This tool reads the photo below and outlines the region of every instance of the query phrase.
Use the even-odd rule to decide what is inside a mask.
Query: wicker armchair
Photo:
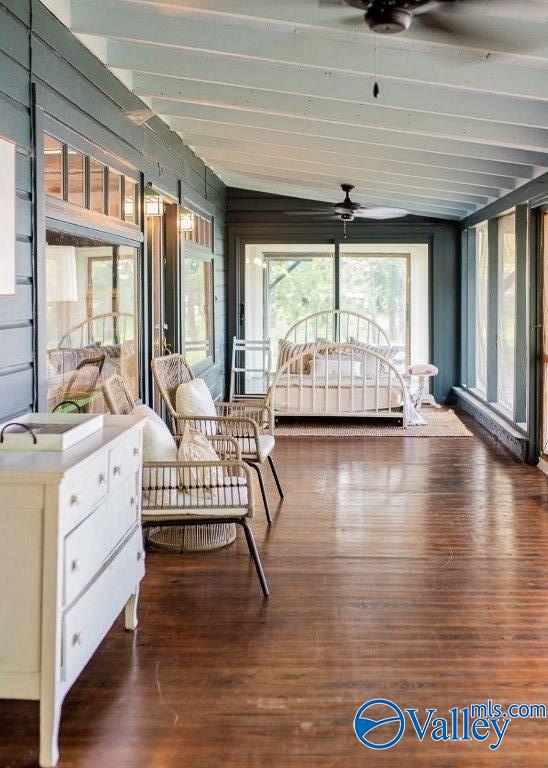
[[[116,374],[109,377],[102,385],[103,396],[110,413],[116,415],[131,415],[135,407],[135,403],[124,379],[120,376]]]
[[[274,436],[266,431],[272,428],[272,410],[264,403],[228,402],[215,403],[217,416],[191,417],[176,412],[176,392],[180,384],[188,382],[195,378],[191,368],[182,354],[171,354],[166,356],[154,358],[151,363],[153,377],[167,408],[174,435],[182,434],[185,425],[209,434],[221,434],[233,436],[240,445],[243,460],[256,471],[268,522],[272,522],[262,469],[262,464],[268,460],[280,498],[285,497],[271,453],[275,446]]]
[[[233,523],[243,528],[250,554],[254,563],[264,597],[270,594],[249,521],[253,516],[253,494],[251,473],[249,467],[237,457],[239,451],[236,443],[232,457],[217,461],[159,462],[145,462],[144,468],[147,472],[147,487],[143,488],[142,503],[142,524],[144,528],[206,526]],[[220,454],[227,456],[227,436],[208,436],[213,443],[221,443]],[[184,476],[184,487],[181,487],[181,480]]]

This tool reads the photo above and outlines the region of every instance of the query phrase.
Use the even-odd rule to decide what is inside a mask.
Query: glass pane
[[[213,262],[209,260],[205,261],[186,257],[184,261],[185,329],[185,354],[190,364],[195,364],[212,355],[212,321],[213,299]]]
[[[76,401],[84,411],[99,412],[105,410],[101,389],[103,381],[114,373],[122,375],[134,396],[138,397],[138,353],[137,296],[138,286],[137,263],[137,249],[132,248],[98,244],[94,241],[75,238],[61,233],[48,232],[46,252],[46,311],[48,374],[48,406],[50,410],[61,401]]]
[[[516,275],[515,234],[515,214],[499,218],[498,223],[498,250],[499,254],[498,289],[497,378],[497,403],[509,412],[513,413],[514,395],[515,323]]]
[[[544,213],[543,218],[543,301],[542,307],[543,343],[542,347],[543,361],[542,371],[543,411],[542,452],[548,458],[548,213]]]
[[[265,338],[271,338],[274,365],[276,365],[278,349],[278,340],[283,338],[294,323],[307,316],[323,310],[332,309],[334,300],[334,262],[332,256],[323,256],[312,254],[299,254],[281,256],[264,254],[264,262],[266,267],[264,288],[267,301]]]
[[[124,218],[126,222],[137,224],[139,223],[138,210],[138,197],[139,185],[132,180],[126,177],[125,179],[124,210]]]
[[[45,193],[59,198],[63,198],[63,143],[46,134],[44,136],[44,185]]]
[[[113,217],[117,218],[121,218],[121,174],[109,167],[108,199],[108,214]]]
[[[340,283],[341,309],[356,312],[372,319],[385,330],[392,345],[397,351],[394,361],[401,369],[409,364],[409,325],[408,266],[409,260],[406,256],[394,255],[353,255],[346,253],[340,260]]]
[[[68,201],[84,208],[86,204],[86,199],[85,186],[86,182],[85,173],[85,156],[81,153],[68,146]]]
[[[90,206],[91,210],[100,213],[105,213],[105,166],[92,158],[90,161]]]
[[[475,387],[483,397],[487,397],[487,349],[488,297],[488,225],[486,221],[477,226],[475,231],[476,245],[475,315]]]

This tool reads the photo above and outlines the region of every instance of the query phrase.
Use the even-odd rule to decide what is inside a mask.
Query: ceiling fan
[[[516,48],[530,45],[531,41],[519,41],[512,32],[505,38],[491,29],[484,35],[478,26],[477,17],[471,19],[464,11],[474,6],[484,9],[486,5],[486,0],[318,0],[319,5],[333,7],[349,6],[364,12],[363,20],[370,30],[380,34],[391,34],[404,32],[413,25],[424,29],[449,35],[455,42],[470,46],[487,46],[499,43]],[[353,16],[341,22],[355,25],[357,18]],[[485,21],[489,22],[489,17],[485,15]]]
[[[341,188],[345,194],[344,200],[339,203],[314,206],[297,210],[285,211],[286,214],[292,216],[314,216],[324,218],[332,218],[337,219],[343,222],[346,234],[346,225],[356,219],[363,219],[382,220],[398,218],[408,215],[409,211],[403,208],[381,207],[364,207],[358,203],[351,201],[350,194],[354,187],[352,184],[342,183]]]

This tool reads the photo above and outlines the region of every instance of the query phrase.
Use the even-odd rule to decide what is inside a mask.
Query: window
[[[135,397],[139,395],[138,337],[138,249],[126,246],[108,245],[55,232],[48,232],[46,251],[46,312],[48,375],[48,406],[50,410],[63,400],[74,400],[86,411],[96,412],[104,410],[101,388],[104,379],[115,373],[123,376]]]
[[[475,287],[475,388],[482,397],[487,398],[487,349],[488,327],[488,268],[489,264],[488,249],[488,222],[483,222],[475,228],[476,256]]]
[[[345,252],[340,258],[340,283],[341,309],[356,312],[371,318],[386,331],[392,345],[398,350],[393,361],[402,368],[410,364],[410,256],[406,255],[380,254],[368,255],[357,253]]]
[[[516,315],[516,259],[515,236],[515,213],[498,219],[498,300],[497,323],[497,403],[506,411],[513,414],[514,396],[515,327]]]
[[[108,172],[108,210],[109,216],[116,218],[121,218],[121,174],[109,167]]]
[[[86,157],[82,154],[68,146],[67,155],[68,179],[68,201],[81,207],[85,207],[86,203]]]
[[[105,214],[105,166],[91,157],[90,162],[90,209],[95,212]]]
[[[54,197],[63,198],[63,143],[45,133],[44,138],[44,177],[45,193]]]
[[[44,190],[46,195],[57,197],[81,208],[86,208],[96,213],[106,214],[117,219],[124,219],[127,223],[140,224],[140,183],[134,179],[113,168],[109,168],[99,161],[75,149],[44,133]]]
[[[139,209],[139,185],[126,176],[124,187],[124,218],[126,222],[137,224],[139,223],[138,215]]]
[[[205,360],[213,355],[213,259],[202,259],[187,255],[184,259],[184,290],[185,312],[185,355],[190,364],[194,365]]]
[[[212,221],[194,212],[187,208],[181,208],[179,223],[182,238],[186,240],[205,247],[209,250],[213,251],[213,225]]]

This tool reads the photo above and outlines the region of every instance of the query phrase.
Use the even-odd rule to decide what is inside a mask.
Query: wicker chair
[[[102,385],[103,396],[110,413],[116,415],[131,415],[135,407],[135,403],[123,377],[115,374],[107,379]]]
[[[250,554],[253,559],[264,597],[270,594],[249,521],[253,516],[253,494],[251,473],[248,466],[237,457],[239,452],[236,441],[230,441],[235,444],[232,458],[216,461],[172,462],[145,462],[144,469],[148,471],[147,487],[143,489],[142,502],[142,524],[145,529],[172,526],[183,528],[187,526],[206,526],[233,523],[243,528]],[[226,456],[226,443],[231,440],[225,436],[207,436],[213,443],[221,443],[220,454]],[[184,487],[180,488],[181,477],[184,477]]]
[[[265,431],[272,428],[272,413],[269,407],[264,403],[226,402],[216,403],[217,416],[190,417],[176,412],[176,393],[179,386],[195,378],[191,368],[182,355],[176,353],[161,357],[153,358],[151,362],[153,377],[167,408],[174,435],[182,434],[186,423],[193,428],[212,434],[225,434],[236,438],[241,448],[242,459],[255,470],[257,474],[268,523],[272,522],[262,469],[262,464],[268,460],[281,500],[284,494],[271,453],[275,445],[274,436]]]

